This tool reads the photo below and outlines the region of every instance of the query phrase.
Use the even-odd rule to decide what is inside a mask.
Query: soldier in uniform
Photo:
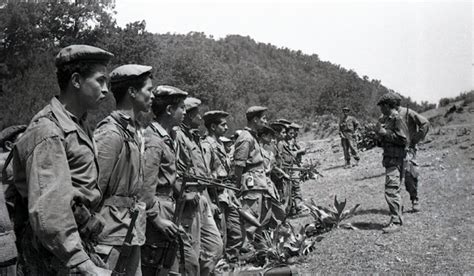
[[[339,125],[339,133],[341,140],[341,144],[343,149],[345,161],[346,161],[344,168],[351,168],[351,154],[355,161],[355,166],[357,166],[360,159],[357,152],[357,146],[354,140],[355,136],[354,136],[359,127],[359,123],[354,117],[349,115],[350,108],[344,106],[343,111],[343,115],[340,120]]]
[[[231,171],[230,158],[222,141],[220,140],[226,132],[228,128],[226,118],[229,114],[226,112],[218,110],[213,110],[205,113],[203,117],[204,123],[209,133],[202,142],[206,166],[210,169],[211,177],[224,180],[229,178]],[[221,215],[223,215],[224,222],[221,231],[225,231],[225,251],[227,259],[232,260],[236,259],[242,244],[242,235],[240,217],[236,204],[238,201],[233,191],[228,189],[219,189],[213,188],[218,193],[217,204],[221,210]]]
[[[192,223],[186,223],[185,228],[192,236],[195,243],[193,245],[196,251],[200,253],[199,258],[201,275],[210,275],[214,270],[215,266],[222,255],[223,251],[223,242],[213,216],[217,206],[211,202],[206,186],[191,186],[188,190],[190,195],[194,195],[198,200],[198,208],[193,208],[193,206],[186,206],[185,215],[185,219],[192,219]],[[183,121],[176,133],[177,149],[177,169],[178,175],[183,176],[187,173],[199,177],[211,177],[210,171],[205,162],[204,154],[198,129],[202,119],[199,113],[200,99],[189,97],[183,102],[185,103],[186,113]]]
[[[405,123],[408,129],[410,143],[408,148],[405,166],[405,186],[410,196],[413,211],[416,212],[420,211],[418,192],[418,178],[419,174],[418,169],[418,165],[416,162],[417,144],[425,138],[429,130],[430,125],[428,120],[424,117],[408,107],[400,107],[401,98],[398,94],[393,93],[397,101],[397,109],[402,119]]]
[[[178,271],[178,257],[174,260],[169,272],[165,271],[161,263],[171,252],[167,251],[169,243],[180,236],[183,242],[186,275],[199,275],[199,253],[191,246],[192,242],[183,230],[179,230],[180,225],[173,224],[173,218],[175,211],[175,201],[182,188],[177,180],[176,161],[176,150],[175,146],[176,136],[175,127],[182,123],[185,112],[184,100],[189,94],[175,87],[163,85],[156,88],[154,92],[154,98],[152,102],[152,110],[155,118],[145,131],[144,186],[141,199],[146,203],[147,213],[146,243],[142,248],[142,267],[143,275],[176,275]],[[192,205],[195,198],[189,198],[188,200]]]
[[[236,182],[241,191],[242,197],[241,201],[243,209],[249,211],[261,222],[265,221],[269,212],[271,202],[269,188],[266,178],[264,159],[262,152],[261,146],[257,139],[259,130],[263,128],[267,123],[265,112],[268,108],[260,106],[252,106],[246,111],[247,126],[242,130],[235,143],[234,158],[235,172]],[[247,221],[242,221],[246,231],[244,243],[246,247],[250,241],[255,247],[259,241],[254,239],[256,234],[260,234],[262,229],[250,225]]]
[[[98,214],[92,212],[100,205],[101,191],[97,181],[99,172],[97,164],[96,149],[91,132],[85,122],[85,116],[88,110],[96,108],[108,92],[107,84],[108,80],[106,65],[113,55],[101,49],[85,45],[72,45],[62,49],[56,57],[57,77],[60,89],[60,95],[53,98],[49,104],[34,116],[22,137],[15,144],[12,164],[16,188],[23,206],[16,204],[15,209],[23,211],[24,218],[30,219],[21,226],[21,213],[15,219],[15,227],[23,227],[17,231],[18,244],[21,244],[22,261],[26,266],[23,272],[28,275],[67,275],[77,273],[84,275],[110,275],[110,271],[100,267],[105,265],[94,251],[93,245],[105,224]]]
[[[383,233],[392,233],[400,230],[402,223],[402,202],[400,194],[400,186],[403,178],[404,166],[404,162],[407,148],[410,143],[407,127],[397,111],[397,101],[392,94],[385,94],[380,99],[377,104],[380,108],[382,116],[376,126],[378,135],[379,135],[383,150],[383,165],[385,168],[385,197],[389,207],[391,218],[387,226],[383,228]]]
[[[291,149],[290,143],[294,137],[294,133],[295,129],[290,127],[292,123],[290,121],[283,119],[279,119],[278,122],[284,124],[286,129],[286,134],[283,139],[279,141],[277,145],[280,156],[282,161],[282,165],[288,173],[288,174],[294,178],[298,178],[298,174],[290,169],[298,165],[296,152]],[[291,193],[291,199],[289,213],[293,216],[302,214],[307,212],[307,208],[301,203],[303,202],[300,181],[296,180],[292,180]]]
[[[149,111],[151,107],[152,95],[152,87],[151,73],[152,67],[133,64],[119,66],[111,72],[111,89],[116,101],[117,110],[113,111],[110,115],[98,124],[94,137],[98,149],[99,185],[103,193],[102,205],[99,211],[107,223],[99,238],[96,250],[108,264],[110,268],[114,268],[117,263],[122,245],[129,227],[133,227],[134,238],[131,243],[132,251],[127,260],[126,275],[141,275],[140,254],[140,247],[145,241],[145,203],[138,200],[139,193],[143,187],[143,161],[144,143],[140,136],[139,127],[137,122],[138,114]],[[135,209],[139,214],[134,226],[130,226],[131,216]]]

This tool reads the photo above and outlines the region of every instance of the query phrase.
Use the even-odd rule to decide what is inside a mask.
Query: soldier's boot
[[[351,165],[350,160],[346,160],[346,162],[344,166],[344,170],[345,169],[351,168]]]
[[[387,234],[397,232],[401,230],[402,225],[396,223],[390,222],[386,227],[382,228],[382,232],[385,234]]]
[[[415,200],[412,200],[412,208],[413,212],[420,212],[421,210],[419,202],[416,198]]]
[[[353,160],[355,160],[355,164],[354,162],[353,167],[355,167],[359,165],[360,158],[358,157],[357,157]]]

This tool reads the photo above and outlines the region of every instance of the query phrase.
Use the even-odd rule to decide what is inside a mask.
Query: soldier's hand
[[[171,240],[175,237],[178,231],[178,227],[171,221],[167,219],[163,218],[161,218],[157,216],[154,220],[154,226],[162,233],[163,233],[166,239]]]
[[[199,202],[199,194],[198,194],[194,192],[189,192],[185,193],[185,198],[186,204],[189,204],[191,208],[194,208],[198,206]]]
[[[290,180],[291,179],[289,175],[287,173],[283,173],[282,175],[282,179],[283,178],[287,180]]]
[[[90,259],[78,265],[77,268],[81,274],[81,275],[96,276],[110,276],[112,272],[112,271],[96,266]]]

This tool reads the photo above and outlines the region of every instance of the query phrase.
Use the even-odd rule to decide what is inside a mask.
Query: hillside
[[[230,129],[240,128],[245,124],[243,113],[249,105],[268,105],[271,118],[285,117],[294,119],[308,127],[321,116],[338,116],[342,106],[348,106],[363,119],[374,118],[379,113],[375,104],[380,95],[390,90],[377,80],[372,80],[367,76],[360,76],[355,72],[330,62],[320,60],[317,54],[309,55],[299,51],[256,42],[252,38],[233,35],[217,40],[202,33],[190,33],[186,35],[170,34],[153,34],[147,31],[145,22],[133,22],[122,28],[117,26],[113,12],[100,5],[36,4],[29,3],[9,4],[0,10],[0,34],[3,44],[0,53],[0,109],[3,115],[0,119],[0,129],[12,124],[26,123],[58,90],[55,79],[54,56],[61,47],[75,43],[82,43],[100,46],[116,54],[110,68],[126,63],[148,64],[154,67],[154,84],[166,84],[178,86],[203,100],[204,109],[223,109],[231,112]],[[111,95],[106,104],[99,110],[92,112],[90,119],[94,124],[108,113],[115,106]],[[91,27],[90,20],[98,23]],[[409,106],[419,107],[415,102]]]

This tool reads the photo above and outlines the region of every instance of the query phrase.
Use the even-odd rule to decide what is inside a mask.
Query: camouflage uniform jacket
[[[408,128],[410,142],[409,146],[413,148],[425,137],[429,130],[430,123],[427,119],[416,112],[408,108],[404,107],[400,107],[398,111],[399,111],[400,116]]]

